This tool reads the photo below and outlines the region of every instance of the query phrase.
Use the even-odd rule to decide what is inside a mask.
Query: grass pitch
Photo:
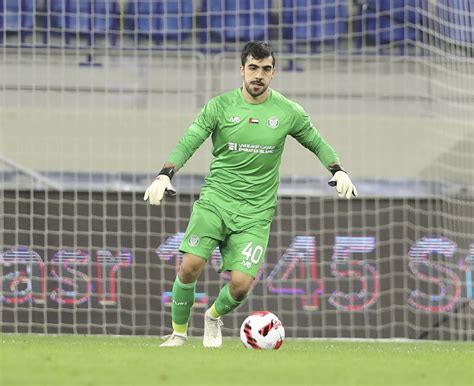
[[[190,339],[186,346],[178,348],[160,348],[161,339],[157,338],[69,336],[16,335],[0,334],[0,386],[19,385],[63,386],[82,385],[251,385],[391,385],[474,385],[474,343],[412,342],[406,343],[286,340],[279,351],[260,351],[246,350],[238,339],[225,339],[221,349],[204,349],[199,339]]]

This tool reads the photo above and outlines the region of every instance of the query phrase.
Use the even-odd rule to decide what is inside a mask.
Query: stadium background
[[[270,40],[277,51],[277,73],[272,87],[303,105],[322,135],[335,147],[357,185],[362,198],[350,203],[341,203],[326,184],[327,174],[314,157],[289,138],[281,169],[282,179],[281,197],[263,273],[248,304],[226,319],[225,333],[233,336],[248,310],[269,309],[281,316],[290,336],[317,337],[423,338],[472,340],[474,317],[472,276],[474,249],[472,190],[473,184],[473,78],[472,34],[474,5],[470,1],[418,0],[342,1],[52,1],[1,1],[1,112],[0,152],[2,168],[1,298],[2,332],[27,332],[161,334],[169,331],[169,295],[178,257],[175,240],[185,228],[190,208],[211,160],[209,140],[175,179],[179,195],[159,208],[151,208],[141,201],[148,182],[205,102],[212,96],[239,86],[239,50],[250,39]],[[200,295],[190,329],[192,335],[202,334],[202,311],[225,280],[209,265],[199,285]]]

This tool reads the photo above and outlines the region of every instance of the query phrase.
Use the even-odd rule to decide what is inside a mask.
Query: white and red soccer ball
[[[251,349],[279,349],[282,344],[285,337],[285,331],[281,321],[279,319],[275,314],[265,311],[258,311],[260,312],[255,312],[248,316],[243,322],[240,329],[240,338],[245,347]]]

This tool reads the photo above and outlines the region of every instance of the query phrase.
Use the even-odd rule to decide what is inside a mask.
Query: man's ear
[[[240,72],[241,76],[244,76],[244,67],[242,66],[240,66]]]

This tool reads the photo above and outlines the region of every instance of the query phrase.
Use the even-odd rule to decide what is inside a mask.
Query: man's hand
[[[335,172],[332,178],[328,183],[330,186],[335,187],[338,193],[339,197],[349,199],[351,199],[352,196],[357,197],[357,191],[350,178],[344,170],[340,170]]]
[[[149,200],[150,205],[160,205],[160,203],[163,198],[165,192],[168,194],[173,196],[176,195],[176,191],[172,185],[170,177],[164,174],[159,174],[146,190],[144,197],[144,201]]]

